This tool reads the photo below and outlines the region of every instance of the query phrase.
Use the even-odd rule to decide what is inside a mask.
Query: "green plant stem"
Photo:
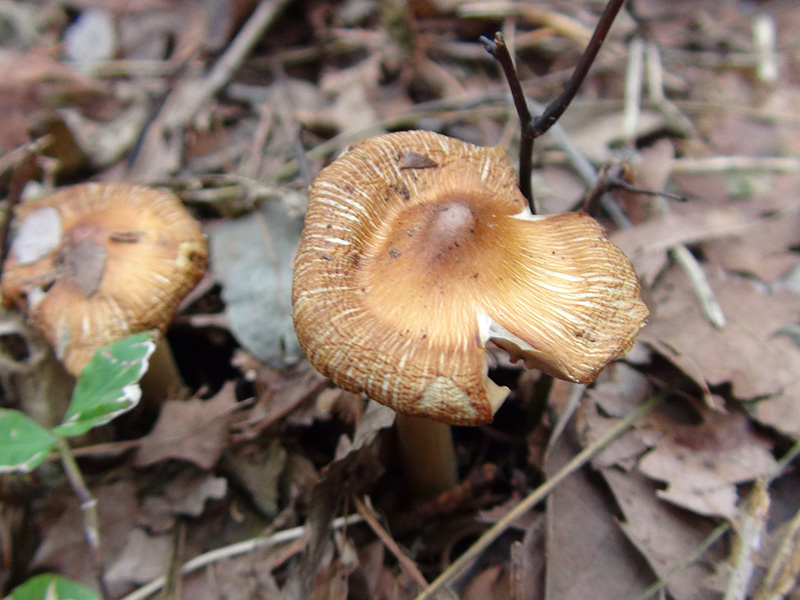
[[[653,396],[620,421],[601,437],[574,457],[556,474],[532,492],[489,529],[423,591],[414,600],[432,600],[441,589],[454,579],[516,520],[529,511],[570,475],[582,467],[592,458],[617,438],[636,421],[656,407],[665,395],[661,393]]]
[[[101,564],[99,518],[97,506],[97,500],[93,497],[84,480],[76,461],[72,455],[70,447],[64,438],[56,436],[56,447],[66,474],[73,490],[80,502],[80,507],[83,519],[85,537],[93,554],[95,576],[100,590],[104,597],[108,597]]]

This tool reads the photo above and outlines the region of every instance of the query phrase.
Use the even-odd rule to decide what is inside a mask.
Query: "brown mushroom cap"
[[[293,315],[298,338],[311,364],[345,390],[360,392],[402,413],[454,424],[477,424],[489,422],[509,391],[488,379],[485,343],[490,339],[529,368],[538,368],[559,378],[584,383],[592,381],[605,365],[628,352],[648,313],[642,301],[637,277],[628,258],[608,240],[596,221],[582,212],[533,217],[517,186],[514,169],[503,149],[479,147],[430,132],[414,131],[379,136],[356,145],[321,172],[310,188],[308,210],[295,268],[293,288]]]
[[[164,191],[128,184],[87,184],[72,187],[43,198],[22,204],[16,211],[16,231],[0,285],[4,300],[28,311],[29,319],[45,336],[69,371],[77,376],[100,347],[139,331],[166,328],[180,301],[204,273],[207,263],[207,244],[199,225],[174,195]]]

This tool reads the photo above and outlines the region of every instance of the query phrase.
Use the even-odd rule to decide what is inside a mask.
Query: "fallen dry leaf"
[[[163,404],[159,418],[153,430],[143,441],[137,452],[135,462],[136,466],[147,466],[169,458],[191,461],[203,469],[210,469],[216,464],[228,438],[231,410],[236,404],[234,382],[229,382],[210,400],[168,401]]]
[[[699,514],[734,518],[739,497],[736,484],[767,476],[776,469],[776,462],[771,452],[771,443],[753,432],[748,420],[744,415],[734,412],[726,414],[706,410],[705,421],[699,425],[684,425],[662,419],[660,425],[663,436],[657,443],[638,463],[639,470],[650,478],[667,483],[666,489],[657,491],[660,498]]]
[[[547,536],[546,599],[551,600],[570,600],[576,598],[591,598],[595,600],[610,600],[634,596],[648,586],[655,579],[644,561],[632,548],[620,530],[614,514],[613,504],[607,492],[598,486],[586,471],[579,471],[558,486],[547,498]],[[565,432],[549,453],[546,467],[548,474],[554,473],[580,450],[578,444],[569,438],[575,434]]]
[[[624,516],[624,520],[621,524],[623,531],[647,560],[651,567],[659,577],[664,577],[687,557],[716,526],[713,521],[689,514],[659,499],[655,494],[657,486],[639,473],[625,473],[615,468],[604,468],[601,472],[611,489]],[[723,548],[717,546],[699,560],[677,572],[669,579],[668,590],[675,600],[718,600],[719,596],[716,591],[703,587],[702,582],[713,573],[713,564],[724,557]]]
[[[800,296],[786,291],[768,292],[755,281],[722,272],[712,268],[707,269],[709,280],[726,314],[727,324],[722,330],[714,329],[702,315],[696,299],[683,273],[673,266],[666,273],[654,290],[648,305],[651,311],[650,322],[640,335],[640,340],[647,343],[691,377],[703,388],[730,383],[733,396],[746,402],[758,421],[796,438],[800,436],[800,404],[796,400],[800,395],[800,349],[780,332],[800,319]]]
[[[667,264],[667,250],[675,244],[692,244],[714,239],[741,235],[746,238],[765,221],[761,217],[736,206],[727,206],[718,208],[694,207],[677,210],[664,215],[652,218],[636,226],[620,230],[613,234],[612,239],[628,256],[633,262],[637,272],[646,283],[652,285]]]
[[[615,466],[629,472],[638,471],[653,479],[666,483],[666,489],[657,490],[660,498],[699,514],[731,518],[735,513],[739,495],[736,485],[768,475],[776,468],[772,441],[754,431],[748,418],[735,410],[727,413],[716,411],[702,405],[693,406],[665,400],[665,405],[653,412],[612,443],[592,461],[593,466],[600,469]],[[632,406],[654,393],[645,377],[629,367],[617,364],[613,372],[618,376],[603,381],[590,394],[591,402],[585,404],[579,414],[579,427],[587,441],[596,440],[616,422],[616,417],[625,415],[625,405]]]
[[[750,202],[753,206],[744,210],[751,213],[760,211],[751,218],[752,226],[732,236],[716,239],[704,245],[703,249],[710,261],[721,266],[729,271],[750,274],[766,282],[772,282],[800,263],[796,248],[800,239],[800,176],[787,174],[774,177],[768,191],[762,196]]]
[[[174,535],[168,534],[150,535],[138,527],[131,531],[124,547],[107,568],[106,576],[109,583],[119,585],[142,584],[165,574],[165,569],[169,562]]]

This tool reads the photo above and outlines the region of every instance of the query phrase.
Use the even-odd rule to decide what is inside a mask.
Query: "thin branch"
[[[541,116],[534,119],[530,113],[517,71],[502,34],[498,31],[492,41],[483,36],[480,41],[487,51],[499,62],[508,83],[520,122],[521,134],[519,156],[519,185],[521,193],[528,201],[531,212],[536,214],[533,192],[531,185],[531,176],[534,139],[547,132],[568,107],[584,80],[599,51],[612,24],[625,0],[610,0],[603,12],[595,30],[568,83],[559,95],[544,111]]]
[[[211,564],[248,553],[260,548],[269,548],[281,544],[298,540],[307,534],[307,526],[300,526],[280,531],[268,537],[261,536],[248,540],[212,550],[203,554],[199,555],[188,561],[181,568],[181,573],[185,575]],[[166,583],[166,577],[161,576],[120,599],[122,600],[143,600],[153,595],[163,588]],[[331,522],[330,529],[335,530],[341,529],[346,526],[363,522],[363,518],[357,514],[336,518]]]
[[[529,133],[529,126],[533,120],[512,58],[505,42],[502,32],[496,32],[493,42],[484,36],[480,38],[480,42],[485,48],[498,62],[503,70],[506,79],[508,83],[520,122],[521,137],[519,155],[519,185],[521,193],[528,200],[531,213],[536,214],[531,183],[532,154],[534,137]]]
[[[583,82],[598,53],[615,18],[625,1],[626,0],[610,0],[603,12],[593,34],[568,83],[556,99],[548,105],[543,114],[528,125],[529,133],[533,138],[541,136],[557,121],[569,105]]]
[[[364,502],[356,496],[353,496],[353,500],[358,512],[367,524],[390,552],[394,556],[398,563],[408,576],[419,585],[421,589],[427,588],[428,583],[417,566],[403,551],[387,531],[380,524],[372,509],[366,506]]]

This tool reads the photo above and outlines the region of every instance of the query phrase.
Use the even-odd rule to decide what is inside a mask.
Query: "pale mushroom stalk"
[[[590,383],[608,363],[626,354],[649,313],[641,299],[638,279],[628,258],[609,241],[599,224],[586,213],[533,216],[518,186],[514,170],[503,148],[483,148],[428,131],[410,131],[377,136],[354,146],[321,172],[310,188],[307,215],[295,265],[292,297],[294,322],[299,342],[311,364],[343,389],[363,393],[405,415],[459,426],[489,423],[510,391],[488,379],[487,341],[506,351],[512,360],[572,382]],[[434,447],[453,454],[449,430],[435,427],[417,455],[419,468],[427,470]],[[453,473],[445,457],[442,472]],[[444,488],[454,480],[442,474]],[[405,447],[413,445],[403,433]]]
[[[163,334],[157,342],[155,351],[150,357],[148,370],[142,378],[140,384],[142,391],[142,400],[146,403],[150,403],[154,405],[159,405],[168,399],[179,398],[186,389],[186,385],[181,376],[168,342]]]
[[[444,423],[436,422],[426,418],[397,414],[396,427],[400,453],[400,459],[407,483],[412,496],[423,500],[433,498],[457,485],[457,464],[450,426]]]

